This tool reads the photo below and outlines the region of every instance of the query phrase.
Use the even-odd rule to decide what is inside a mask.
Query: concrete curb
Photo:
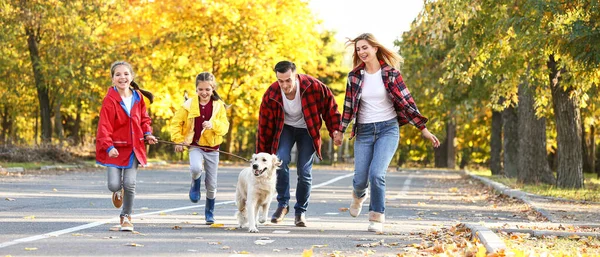
[[[472,234],[478,238],[485,247],[488,253],[497,253],[502,250],[506,250],[506,246],[503,240],[490,229],[484,226],[473,224],[469,224],[465,223],[467,228],[471,229]]]
[[[545,210],[536,205],[534,202],[529,199],[528,193],[515,189],[510,188],[500,183],[491,180],[486,178],[471,174],[467,171],[463,170],[463,174],[471,177],[478,180],[487,185],[493,188],[500,193],[515,198],[520,199],[533,209],[541,214],[550,222],[557,222],[554,220],[552,220],[551,215]]]
[[[499,228],[490,230],[497,232],[518,233],[526,233],[536,237],[550,236],[565,237],[567,238],[576,236],[581,237],[591,237],[600,238],[600,233],[590,232],[576,232],[556,231],[544,230],[522,229],[508,229]]]

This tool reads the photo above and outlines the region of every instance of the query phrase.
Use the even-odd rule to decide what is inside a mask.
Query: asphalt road
[[[346,256],[362,256],[368,252],[373,256],[393,255],[406,252],[410,244],[422,242],[419,234],[463,222],[495,222],[512,223],[527,222],[527,218],[516,214],[518,210],[507,208],[497,208],[484,199],[478,199],[476,194],[464,192],[469,185],[456,171],[416,171],[388,172],[386,221],[383,234],[368,233],[368,200],[359,218],[353,218],[343,209],[349,206],[351,198],[352,170],[314,168],[313,173],[313,188],[307,217],[308,227],[299,229],[293,225],[293,209],[282,224],[266,224],[259,226],[260,233],[248,233],[246,229],[236,229],[234,196],[237,176],[241,168],[221,168],[218,177],[217,205],[215,209],[216,222],[223,227],[204,226],[204,201],[194,204],[189,201],[187,194],[190,182],[189,171],[183,167],[179,169],[143,169],[138,174],[137,192],[132,219],[136,233],[111,231],[111,227],[117,224],[120,211],[112,206],[104,171],[77,171],[56,175],[29,175],[0,177],[0,256],[238,256],[301,256],[304,251],[312,248],[315,256],[324,256],[336,253]],[[358,246],[382,241],[386,244],[368,248]],[[273,213],[277,204],[273,201],[269,214]],[[291,184],[294,189],[296,177],[291,177]]]

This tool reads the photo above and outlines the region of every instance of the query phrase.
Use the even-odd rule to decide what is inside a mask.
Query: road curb
[[[503,240],[490,229],[484,226],[475,224],[471,224],[465,223],[465,226],[470,229],[473,235],[478,238],[485,247],[488,253],[497,253],[506,249],[506,246]]]
[[[553,222],[557,222],[551,218],[553,217],[545,210],[536,205],[535,203],[529,199],[528,193],[526,193],[517,189],[513,189],[505,185],[498,182],[493,181],[489,179],[472,174],[464,169],[462,173],[472,178],[476,179],[489,186],[493,188],[500,193],[514,198],[519,199],[526,203],[528,206],[538,212],[545,218],[549,221],[555,223]]]
[[[535,237],[554,236],[568,238],[576,236],[581,237],[591,237],[600,238],[600,233],[592,232],[574,232],[558,231],[544,230],[522,229],[512,229],[496,228],[491,230],[496,232],[517,233],[524,233],[529,234]]]

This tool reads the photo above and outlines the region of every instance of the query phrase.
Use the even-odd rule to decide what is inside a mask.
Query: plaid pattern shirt
[[[381,61],[382,78],[389,97],[392,100],[397,116],[400,127],[408,123],[412,124],[421,130],[425,128],[425,125],[428,119],[421,115],[409,91],[404,83],[401,75],[399,71]],[[344,133],[352,120],[355,121],[359,109],[365,64],[363,63],[350,72],[348,76],[341,126]],[[355,137],[356,127],[356,121],[352,130],[351,138]]]
[[[319,158],[322,159],[321,152],[321,137],[319,132],[324,120],[330,136],[333,138],[333,131],[340,131],[341,115],[338,111],[338,106],[330,89],[317,79],[305,74],[298,74],[300,95],[303,115],[306,123],[308,132],[312,139],[314,148]],[[256,146],[256,152],[276,153],[279,145],[279,141],[284,125],[284,112],[282,91],[277,81],[268,88],[263,97],[260,107],[258,128]]]

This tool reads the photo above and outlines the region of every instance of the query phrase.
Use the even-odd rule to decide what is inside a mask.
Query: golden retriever
[[[238,210],[236,214],[240,229],[248,223],[248,231],[252,233],[260,232],[257,228],[257,223],[265,223],[270,204],[276,192],[276,171],[282,163],[275,154],[262,153],[252,154],[251,163],[251,167],[244,168],[240,173],[238,177],[238,181],[236,189],[236,203]]]

